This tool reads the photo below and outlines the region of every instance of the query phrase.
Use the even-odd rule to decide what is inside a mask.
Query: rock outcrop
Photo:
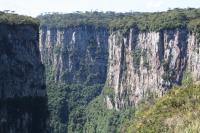
[[[45,133],[46,131],[48,113],[47,104],[46,89],[44,73],[44,67],[41,61],[39,49],[39,32],[38,25],[24,24],[17,25],[4,24],[0,24],[0,87],[0,133]]]

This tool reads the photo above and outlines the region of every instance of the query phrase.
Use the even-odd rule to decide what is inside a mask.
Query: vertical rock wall
[[[107,98],[107,103],[108,108],[112,108],[119,109],[125,108],[129,106],[134,106],[140,100],[148,95],[153,94],[151,93],[161,96],[166,90],[171,88],[173,84],[181,84],[182,79],[183,75],[186,70],[190,72],[195,80],[199,80],[199,69],[200,71],[199,53],[198,52],[199,48],[198,44],[194,35],[189,34],[187,30],[183,29],[164,30],[159,32],[140,32],[136,29],[130,29],[129,33],[123,34],[122,32],[118,31],[112,33],[109,38],[109,64],[107,76],[108,87],[114,90],[114,97],[113,102]]]
[[[14,25],[0,24],[0,133],[45,133],[47,130],[47,121],[48,113],[47,104],[46,89],[44,73],[44,67],[41,62],[39,48],[39,31],[37,25]]]
[[[108,31],[106,28],[102,27],[97,28],[97,27],[89,25],[81,25],[76,27],[58,28],[40,27],[40,50],[42,54],[42,59],[45,64],[50,67],[50,71],[52,78],[56,81],[67,83],[84,83],[88,85],[95,84],[100,84],[105,82],[106,77],[107,63]]]

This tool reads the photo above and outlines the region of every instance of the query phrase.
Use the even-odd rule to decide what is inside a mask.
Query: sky
[[[46,12],[57,12],[68,13],[78,11],[96,11],[94,10],[101,11],[108,11],[125,12],[134,11],[147,12],[164,11],[169,9],[178,8],[188,8],[186,7],[200,8],[200,0],[0,0],[0,11],[7,10],[15,11],[16,13],[35,17],[40,14]]]

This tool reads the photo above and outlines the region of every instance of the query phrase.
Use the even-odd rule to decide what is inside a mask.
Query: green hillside
[[[199,124],[200,118],[200,85],[195,84],[191,84],[185,87],[175,87],[168,92],[167,94],[160,98],[155,101],[155,104],[151,105],[152,104],[142,104],[139,108],[134,115],[134,119],[132,122],[124,124],[127,129],[126,132],[131,133],[135,132],[146,133],[160,133],[164,132],[171,133],[196,133],[200,131],[200,122]]]

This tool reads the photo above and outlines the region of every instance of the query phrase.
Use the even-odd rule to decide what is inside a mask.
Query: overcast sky
[[[41,13],[48,12],[64,12],[85,11],[89,11],[93,10],[104,11],[115,11],[119,12],[138,11],[147,12],[158,11],[162,11],[171,8],[171,9],[179,7],[180,8],[185,8],[190,7],[199,8],[200,6],[200,0],[0,0],[0,10],[6,10],[6,9],[14,11],[20,14],[23,14],[35,17]]]

